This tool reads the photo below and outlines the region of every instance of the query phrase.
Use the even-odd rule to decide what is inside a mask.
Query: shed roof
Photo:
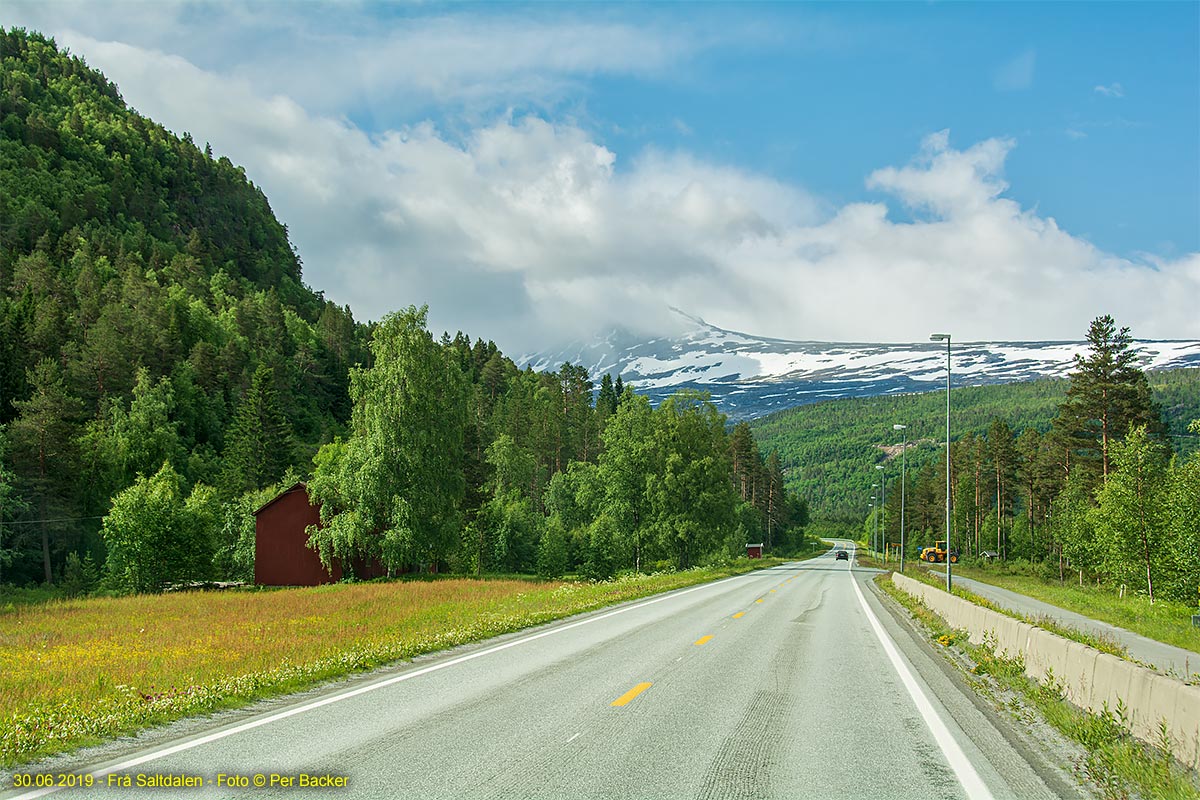
[[[296,483],[287,489],[281,492],[275,497],[254,511],[253,515],[257,516],[266,509],[284,497],[298,489],[302,489],[306,490],[306,483],[302,481]]]

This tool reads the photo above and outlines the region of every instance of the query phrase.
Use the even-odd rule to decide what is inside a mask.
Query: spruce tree
[[[1069,458],[1079,467],[1093,477],[1090,482],[1093,486],[1097,479],[1106,481],[1110,471],[1110,448],[1113,442],[1122,440],[1132,427],[1144,425],[1152,438],[1161,439],[1165,429],[1162,421],[1161,410],[1154,401],[1146,377],[1138,365],[1138,353],[1133,347],[1129,327],[1118,329],[1111,315],[1103,315],[1092,322],[1087,336],[1089,354],[1075,356],[1075,371],[1071,373],[1066,403],[1061,404],[1054,428],[1070,445]]]
[[[596,404],[597,411],[602,417],[606,418],[615,412],[617,403],[617,395],[614,388],[611,374],[605,373],[601,380],[601,384]]]
[[[274,371],[264,364],[259,364],[254,373],[251,384],[238,408],[236,417],[229,430],[224,456],[224,468],[221,478],[221,487],[226,496],[233,497],[274,483],[292,463],[293,435],[291,427],[280,406],[274,384]]]
[[[34,500],[40,520],[41,549],[45,582],[50,585],[53,579],[50,517],[70,511],[76,485],[71,481],[76,452],[75,424],[83,405],[67,391],[59,363],[45,358],[28,371],[27,379],[32,391],[29,399],[13,402],[18,414],[10,428],[17,465],[21,472],[31,477],[29,494]]]

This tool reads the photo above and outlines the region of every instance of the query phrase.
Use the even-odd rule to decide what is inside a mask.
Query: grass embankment
[[[1005,572],[998,568],[978,568],[955,565],[956,574],[1017,592],[1053,605],[1109,623],[1161,642],[1200,653],[1200,629],[1192,626],[1191,615],[1197,612],[1194,606],[1157,599],[1152,605],[1144,595],[1128,592],[1123,598],[1110,590],[1067,582],[1049,581],[1035,576]]]
[[[528,581],[455,579],[349,584],[271,591],[194,592],[163,595],[57,601],[0,612],[0,764],[10,766],[155,724],[309,687],[322,681],[621,602],[782,563],[785,559],[742,560],[731,566],[625,577],[602,583],[533,583]]]
[[[941,617],[895,586],[887,574],[876,579],[883,590],[912,613],[924,626],[932,640],[941,646],[957,648],[971,663],[967,676],[975,687],[993,698],[998,704],[1021,716],[1031,707],[1064,736],[1082,746],[1084,754],[1075,766],[1078,773],[1097,787],[1103,797],[1115,800],[1139,796],[1148,800],[1195,800],[1200,797],[1200,784],[1195,774],[1175,761],[1166,747],[1144,745],[1123,729],[1119,710],[1104,714],[1091,714],[1077,708],[1064,699],[1059,685],[1040,685],[1025,675],[1023,661],[996,657],[986,646],[971,645],[965,632],[951,629]]]
[[[1127,648],[1111,636],[1091,631],[1085,631],[1062,623],[1046,615],[1027,615],[1009,609],[964,588],[959,584],[952,584],[952,594],[1006,616],[1037,626],[1055,634],[1134,663],[1140,663],[1130,655]],[[904,570],[906,576],[938,588],[945,588],[945,576],[932,573],[923,568],[918,567]],[[954,574],[961,576],[961,571],[956,566]]]

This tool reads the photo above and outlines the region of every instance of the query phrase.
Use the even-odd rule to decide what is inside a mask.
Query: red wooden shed
[[[257,585],[280,586],[312,586],[340,581],[344,574],[342,564],[335,558],[330,569],[326,569],[321,563],[316,551],[308,547],[307,525],[320,525],[320,507],[308,499],[306,483],[298,482],[255,511],[256,523],[255,581]],[[353,574],[362,579],[379,578],[389,573],[378,560],[364,561],[356,558],[352,563]]]
[[[746,543],[746,554],[748,558],[754,559],[758,559],[762,558],[763,552],[763,543],[750,544]]]
[[[255,583],[259,585],[282,586],[311,586],[339,581],[342,577],[341,565],[335,562],[329,571],[322,565],[316,551],[308,547],[307,525],[320,525],[319,506],[311,503],[308,497],[305,482],[295,484],[255,511]]]

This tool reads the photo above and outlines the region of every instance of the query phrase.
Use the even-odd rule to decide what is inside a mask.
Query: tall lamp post
[[[881,487],[881,498],[880,521],[879,528],[880,532],[879,543],[883,561],[886,563],[887,559],[886,548],[886,522],[885,518],[886,510],[886,474],[883,465],[876,465],[875,468],[881,471],[880,481]]]
[[[875,503],[871,502],[869,505],[870,513],[872,517],[872,523],[874,527],[875,508]],[[874,528],[872,526],[871,535],[871,547],[873,547],[874,541]],[[872,501],[876,500],[875,496],[871,496]]]
[[[893,430],[897,430],[904,431],[902,449],[902,487],[900,545],[900,572],[904,574],[905,540],[905,485],[906,465],[905,461],[906,455],[907,440],[906,425],[902,424],[893,424]]]
[[[877,554],[878,550],[878,536],[879,506],[876,504],[873,519],[872,542],[872,548]],[[872,489],[879,489],[879,483],[872,483]],[[873,495],[871,500],[876,501],[879,499],[877,495]]]
[[[946,489],[945,501],[946,515],[945,531],[947,539],[946,580],[946,589],[949,593],[952,587],[951,536],[951,495],[950,491],[951,479],[950,426],[951,351],[951,335],[947,333],[935,333],[930,336],[930,341],[945,341],[947,349],[946,413]]]

